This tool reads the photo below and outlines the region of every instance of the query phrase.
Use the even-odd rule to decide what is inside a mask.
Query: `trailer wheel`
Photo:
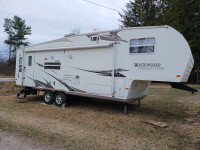
[[[54,101],[56,106],[61,106],[66,102],[66,98],[65,94],[61,93],[62,92],[58,92],[55,94]]]
[[[44,102],[44,103],[49,104],[53,104],[53,102],[54,94],[50,91],[46,91],[44,94],[43,98]]]

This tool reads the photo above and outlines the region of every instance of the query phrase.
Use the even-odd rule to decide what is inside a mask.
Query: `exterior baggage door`
[[[119,78],[114,81],[116,81],[115,84],[116,84],[115,87],[116,91],[115,89],[116,93],[116,96],[119,97],[123,97],[125,92],[125,83],[123,78]]]
[[[24,81],[23,79],[24,86],[32,86],[30,87],[34,86],[34,81],[33,83],[34,79],[34,53],[26,53],[25,56],[24,62],[25,60],[24,67],[25,67],[24,70],[25,71],[24,74]]]

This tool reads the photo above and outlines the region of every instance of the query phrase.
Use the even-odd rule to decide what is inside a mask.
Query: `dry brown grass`
[[[11,81],[8,82],[0,82],[0,96],[4,96],[8,95],[6,96],[16,94],[22,89],[15,87],[15,82]]]
[[[151,87],[148,97],[142,101],[142,107],[137,107],[135,103],[128,106],[129,113],[126,115],[122,114],[122,104],[93,100],[85,98],[82,99],[73,97],[73,102],[71,107],[67,108],[61,108],[54,106],[42,105],[42,96],[28,96],[28,98],[24,100],[16,100],[13,95],[7,96],[0,96],[0,127],[7,130],[18,132],[27,136],[51,143],[56,143],[64,146],[68,149],[148,149],[197,149],[199,140],[193,141],[191,138],[192,134],[189,134],[191,130],[182,125],[188,125],[187,119],[193,117],[193,115],[188,114],[189,106],[186,106],[180,99],[191,99],[199,94],[191,95],[190,93],[178,90],[170,89],[169,87],[157,88]],[[144,123],[146,120],[164,121],[170,126],[167,128],[161,128]]]
[[[14,75],[8,75],[10,76],[6,75],[0,75],[0,78],[14,78]]]
[[[20,90],[20,89],[15,87],[15,82],[11,81],[7,82],[0,82],[0,96],[11,95],[16,94],[17,96],[17,94]]]

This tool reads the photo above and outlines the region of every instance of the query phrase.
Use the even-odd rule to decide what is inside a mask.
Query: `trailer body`
[[[93,32],[85,34],[75,35],[69,35],[63,38],[34,45],[28,47],[22,48],[17,51],[16,64],[16,84],[17,86],[31,89],[56,92],[62,92],[66,94],[97,98],[123,102],[130,102],[144,98],[147,94],[151,81],[170,82],[187,82],[188,78],[193,67],[194,61],[189,45],[183,36],[176,30],[169,26],[154,26],[150,27],[142,27],[124,28],[115,30],[99,32]]]

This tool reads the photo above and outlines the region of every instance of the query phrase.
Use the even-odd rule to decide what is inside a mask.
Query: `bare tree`
[[[77,34],[81,34],[80,33],[81,30],[79,26],[78,28],[74,28],[71,33]]]
[[[4,62],[4,60],[1,50],[0,52],[0,63],[3,62]]]

